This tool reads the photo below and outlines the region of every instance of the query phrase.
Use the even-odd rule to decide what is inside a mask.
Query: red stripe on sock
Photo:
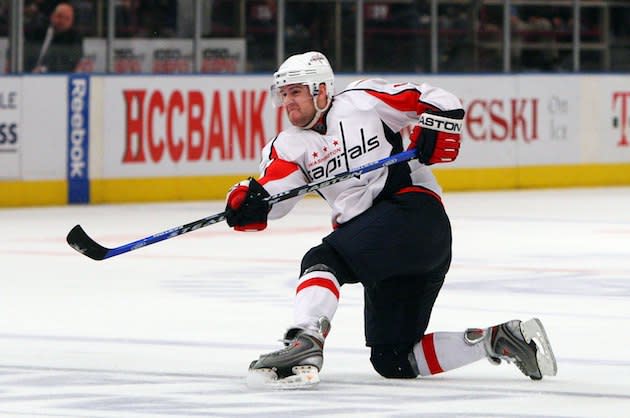
[[[334,294],[337,299],[339,299],[339,291],[333,282],[330,280],[322,278],[311,278],[306,280],[299,285],[296,290],[296,294],[302,290],[308,287],[313,286],[318,286],[326,288],[330,290]]]
[[[424,354],[431,375],[441,373],[444,371],[441,366],[439,362],[435,351],[434,340],[433,338],[434,334],[428,334],[423,337],[421,341]]]

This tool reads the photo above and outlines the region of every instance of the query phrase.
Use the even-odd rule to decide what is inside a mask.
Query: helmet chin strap
[[[305,130],[311,129],[317,122],[320,118],[323,113],[329,108],[332,101],[331,97],[327,95],[327,102],[324,108],[320,109],[317,104],[317,100],[318,96],[313,97],[314,106],[316,111],[311,121],[306,125],[302,127],[301,128]]]

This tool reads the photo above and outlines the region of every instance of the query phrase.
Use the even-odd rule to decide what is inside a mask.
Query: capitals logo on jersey
[[[322,151],[324,152],[323,156],[316,152],[311,155],[312,159],[308,163],[308,167],[314,167],[309,169],[309,175],[314,181],[322,178],[326,178],[334,174],[339,169],[343,167],[343,171],[349,171],[349,161],[354,160],[377,148],[381,144],[377,135],[367,136],[363,128],[360,131],[361,139],[360,143],[349,148],[344,152],[337,139],[333,139],[333,149],[329,150],[325,147]]]

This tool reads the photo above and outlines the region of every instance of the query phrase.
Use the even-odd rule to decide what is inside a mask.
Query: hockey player
[[[441,200],[441,190],[428,165],[453,161],[458,156],[464,111],[458,98],[451,93],[431,85],[406,82],[393,84],[380,79],[359,80],[334,96],[334,75],[326,57],[317,51],[290,56],[274,74],[271,95],[276,105],[283,106],[292,125],[280,133],[263,148],[260,178],[246,180],[234,186],[227,196],[226,217],[229,225],[240,231],[258,231],[266,228],[267,220],[282,217],[290,211],[299,198],[290,199],[269,207],[264,197],[320,180],[404,150],[401,129],[413,123],[410,148],[417,148],[418,160],[390,166],[319,190],[319,194],[331,206],[334,231],[304,255],[295,294],[293,326],[284,335],[285,348],[262,356],[250,364],[250,375],[268,385],[295,387],[317,384],[322,366],[324,342],[337,308],[342,284],[361,283],[364,288],[364,330],[374,369],[385,378],[412,378],[436,374],[486,358],[497,364],[504,360],[515,363],[524,374],[533,379],[556,374],[556,363],[542,324],[537,318],[524,322],[514,320],[486,328],[471,328],[461,332],[438,332],[425,335],[433,306],[451,262],[451,227]]]

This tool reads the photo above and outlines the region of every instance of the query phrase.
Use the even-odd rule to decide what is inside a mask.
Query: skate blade
[[[311,366],[294,366],[292,370],[294,374],[281,379],[277,379],[277,374],[271,369],[252,369],[248,371],[247,382],[248,387],[255,389],[282,390],[303,389],[312,387],[318,384],[320,380],[317,367]]]
[[[539,368],[542,375],[549,376],[555,376],[557,373],[557,363],[544,328],[540,320],[536,318],[520,323],[521,331],[527,343],[533,340],[537,347],[537,359]]]

